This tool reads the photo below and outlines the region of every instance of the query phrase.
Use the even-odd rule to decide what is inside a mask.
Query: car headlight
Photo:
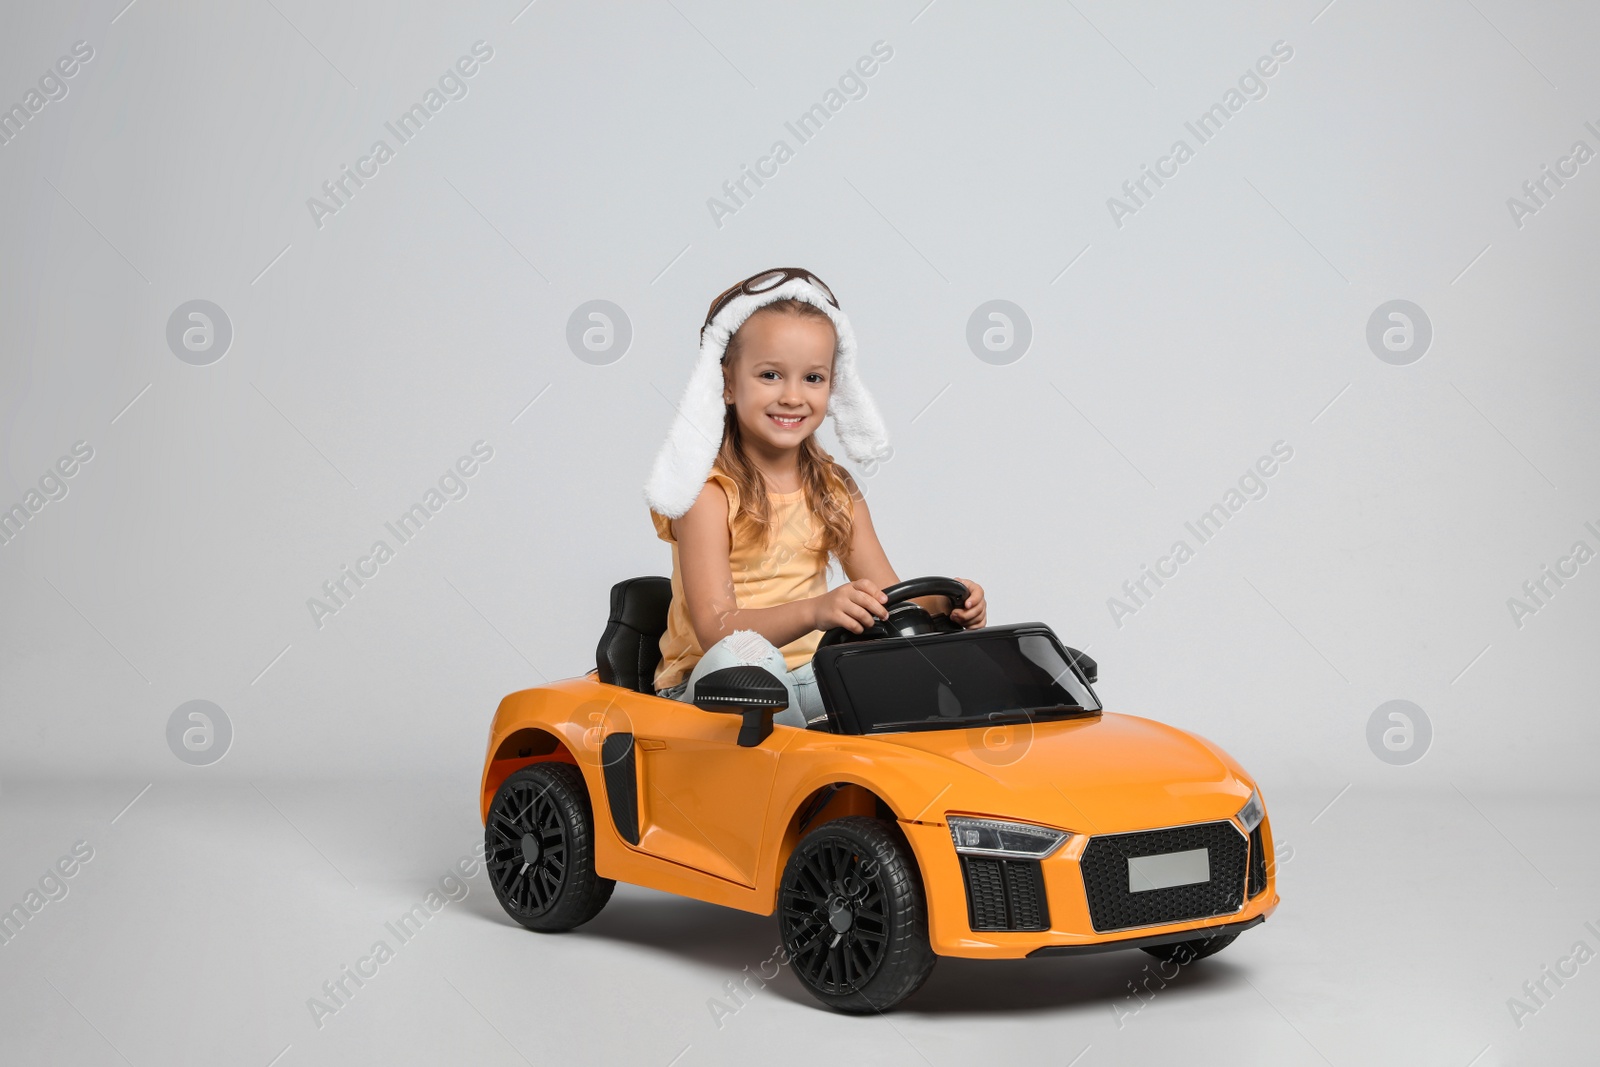
[[[1067,832],[1034,825],[1006,821],[958,816],[948,816],[947,821],[956,851],[962,854],[1021,859],[1042,859],[1056,851],[1071,835]]]
[[[1247,832],[1254,832],[1264,818],[1264,809],[1258,792],[1253,790],[1249,799],[1243,807],[1237,812],[1236,817],[1245,828]]]

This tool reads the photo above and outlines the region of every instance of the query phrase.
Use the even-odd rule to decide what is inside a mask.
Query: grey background
[[[136,969],[62,1002],[34,979],[95,970],[93,943],[143,957],[149,927],[122,920],[108,870],[175,927],[191,907],[137,873],[220,859],[181,843],[242,830],[185,822],[233,797],[327,877],[376,843],[353,828],[361,798],[396,790],[371,870],[332,884],[409,902],[473,841],[476,785],[489,718],[503,693],[588,670],[613,581],[671,566],[649,523],[641,488],[689,371],[706,302],[729,283],[770,264],[807,265],[835,288],[859,335],[862,374],[889,423],[895,456],[864,484],[897,572],[966,575],[986,586],[992,622],[1041,619],[1100,661],[1107,707],[1162,719],[1218,741],[1260,779],[1280,842],[1331,849],[1286,871],[1281,929],[1318,930],[1324,951],[1278,960],[1288,981],[1328,964],[1348,923],[1329,877],[1375,893],[1363,850],[1398,826],[1453,826],[1404,883],[1419,901],[1456,900],[1455,933],[1486,924],[1506,938],[1490,974],[1461,975],[1425,1017],[1352,1033],[1334,1021],[1369,975],[1394,933],[1293,996],[1242,965],[1231,982],[1284,1041],[1276,1062],[1358,1062],[1429,1048],[1444,1062],[1511,1062],[1566,1047],[1600,980],[1580,977],[1527,1029],[1512,1028],[1503,1002],[1594,920],[1595,861],[1542,821],[1595,815],[1592,653],[1600,628],[1600,562],[1590,562],[1519,628],[1506,602],[1600,522],[1594,345],[1598,162],[1591,162],[1519,229],[1505,203],[1600,122],[1593,6],[1505,2],[976,5],[951,1],[782,7],[704,3],[210,4],[7,5],[0,102],[8,107],[80,39],[95,55],[0,153],[0,507],[11,507],[80,439],[95,455],[0,554],[0,903],[10,904],[74,840],[171,814],[158,839],[84,869],[109,881],[53,907],[54,934],[0,950],[5,981],[73,1028],[139,1026]],[[245,1054],[216,1014],[216,1046],[122,1035],[132,1061],[335,1055],[298,1001],[352,955],[342,948],[267,991],[213,990],[235,1012],[258,994],[284,1010]],[[317,627],[305,602],[361,555],[479,439],[494,457],[338,614]],[[480,39],[494,56],[337,214],[316,225],[306,205]],[[1107,605],[1279,440],[1294,456],[1137,614],[1115,622]],[[1295,50],[1251,101],[1120,229],[1106,206],[1280,40]],[[1396,298],[1424,308],[1434,335],[1423,359],[1395,367],[1367,348],[1368,316]],[[197,298],[224,308],[234,335],[223,359],[195,367],[167,348],[168,316]],[[1396,698],[1424,708],[1433,731],[1426,758],[1397,767],[1368,750],[1368,717]],[[207,767],[176,759],[166,739],[174,708],[212,700],[232,722],[232,748]],[[1025,309],[1033,338],[1023,359],[995,366],[967,348],[968,316],[997,298]],[[616,362],[582,361],[566,345],[568,316],[593,299],[624,308],[633,339]],[[880,39],[894,54],[808,144],[785,129]],[[796,156],[718,227],[706,202],[782,137]],[[661,1021],[628,1032],[638,1058],[664,1064],[686,1043]],[[1069,1000],[1104,1030],[1122,974]],[[890,1038],[893,1054],[955,1063],[963,1045]],[[1511,880],[1485,900],[1461,903],[1457,867]],[[293,923],[288,875],[274,867],[255,888]],[[793,985],[795,1027],[854,1026],[810,1011]],[[514,939],[487,904],[473,936]],[[730,971],[769,955],[764,924]],[[1061,1063],[1093,1041],[1058,1030]],[[729,960],[687,986],[713,996]],[[725,913],[707,908],[696,936],[715,937]],[[658,989],[619,954],[637,996]],[[31,1058],[63,1047],[41,1030]]]

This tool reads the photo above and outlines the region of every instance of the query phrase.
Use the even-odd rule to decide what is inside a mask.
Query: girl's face
[[[767,451],[780,452],[796,448],[819,427],[825,416],[830,395],[836,338],[832,323],[824,318],[780,312],[757,311],[738,330],[738,350],[725,368],[724,402],[735,404],[737,421],[747,444],[765,445]]]

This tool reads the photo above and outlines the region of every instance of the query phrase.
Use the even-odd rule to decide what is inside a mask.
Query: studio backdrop
[[[0,450],[0,775],[253,781],[351,774],[444,776],[472,803],[490,715],[504,693],[591,670],[613,582],[671,569],[642,488],[688,377],[706,304],[726,286],[766,266],[806,266],[834,288],[859,337],[859,368],[888,422],[893,454],[857,474],[896,572],[971,577],[987,589],[991,623],[1042,620],[1100,662],[1104,703],[1213,737],[1272,788],[1571,789],[1591,780],[1599,731],[1589,664],[1600,628],[1600,446],[1595,427],[1600,118],[1592,12],[1500,3],[1154,5],[809,4],[776,18],[759,7],[697,3],[207,4],[14,4],[0,42]]]

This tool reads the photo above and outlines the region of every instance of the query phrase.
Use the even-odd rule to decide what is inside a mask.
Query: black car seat
[[[599,681],[653,695],[653,677],[660,660],[660,638],[667,628],[667,617],[672,595],[670,578],[658,576],[643,576],[621,581],[611,588],[609,618],[596,650]]]

